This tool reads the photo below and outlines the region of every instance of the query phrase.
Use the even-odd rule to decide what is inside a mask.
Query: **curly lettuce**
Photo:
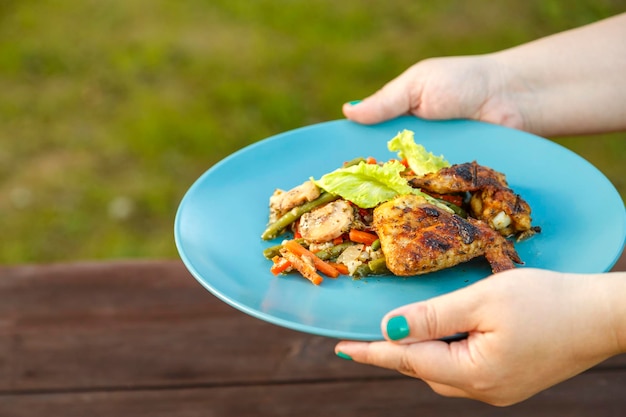
[[[432,203],[440,205],[435,199],[410,186],[406,180],[400,174],[406,169],[403,164],[397,161],[391,161],[381,165],[361,162],[357,165],[338,169],[323,176],[318,180],[313,180],[318,187],[332,194],[337,195],[361,208],[373,208],[400,195],[412,194],[421,195]]]
[[[373,164],[368,164],[364,162],[345,168],[341,168],[325,175],[314,182],[317,186],[333,194],[338,195],[362,208],[371,208],[400,194],[407,194],[412,192],[412,188],[400,174],[405,168],[400,162],[394,161],[383,165]]]
[[[404,164],[395,160],[381,164],[369,164],[363,161],[357,164],[335,170],[322,176],[319,180],[311,178],[318,187],[333,195],[337,195],[349,201],[362,208],[373,208],[400,195],[413,194],[422,196],[431,203],[449,211],[449,208],[437,200],[415,188],[411,187],[406,179],[401,174],[407,169]],[[397,152],[400,159],[406,159],[410,169],[418,175],[435,171],[450,164],[442,157],[436,157],[422,146],[415,143],[413,132],[405,129],[387,143],[390,151]]]
[[[423,145],[415,143],[414,138],[414,132],[404,129],[388,142],[388,149],[392,152],[397,152],[399,159],[406,159],[409,167],[417,176],[422,175],[440,170],[440,169],[451,165],[443,156],[436,156],[432,153],[426,150]]]

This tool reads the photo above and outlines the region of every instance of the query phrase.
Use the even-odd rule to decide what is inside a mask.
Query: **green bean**
[[[271,260],[271,259],[280,254],[280,249],[282,248],[282,244],[278,244],[267,248],[263,250],[263,253],[264,257]]]
[[[274,256],[280,255],[280,250],[283,246],[281,242],[281,244],[275,245],[267,248],[263,250],[263,254],[266,258],[271,260]],[[294,240],[298,241],[297,242],[306,247],[308,247],[304,239],[299,238]]]
[[[357,278],[362,278],[367,276],[371,274],[372,272],[370,268],[367,263],[363,263],[357,267],[353,273],[353,276]]]
[[[379,239],[377,239],[372,243],[371,247],[372,251],[375,251],[381,248],[381,243]]]
[[[319,251],[314,254],[322,260],[327,260],[337,258],[344,250],[353,245],[353,242],[344,242],[333,246]]]
[[[317,207],[336,200],[339,196],[324,192],[316,199],[299,206],[295,207],[286,213],[273,223],[269,224],[265,231],[262,233],[261,238],[264,240],[270,240],[275,238],[284,232],[285,229],[292,223],[298,219],[304,214],[312,210]]]
[[[371,274],[378,275],[389,273],[389,271],[386,265],[386,261],[384,257],[382,257],[368,262],[368,266],[371,272]]]
[[[381,275],[390,273],[386,265],[385,257],[382,257],[377,259],[364,263],[357,267],[353,275],[354,277],[361,278],[371,275]]]
[[[357,165],[361,162],[365,162],[366,161],[365,158],[361,157],[357,157],[352,160],[347,162],[343,164],[343,168],[349,167],[352,166]]]
[[[468,216],[467,212],[461,207],[455,204],[445,200],[437,198],[438,202],[442,204],[443,204],[449,208],[456,214],[463,218],[467,218]]]

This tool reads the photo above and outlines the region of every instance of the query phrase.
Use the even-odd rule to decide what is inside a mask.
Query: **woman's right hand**
[[[626,290],[626,273],[596,274],[574,274],[527,268],[516,268],[493,275],[465,288],[421,302],[406,305],[389,312],[381,321],[381,329],[386,340],[373,342],[343,341],[338,343],[335,350],[341,356],[362,363],[396,370],[406,375],[424,380],[435,392],[445,396],[473,398],[487,403],[502,406],[516,403],[581,372],[609,357],[626,351],[626,306],[623,301]],[[447,343],[439,339],[457,333],[468,333],[468,338],[457,342]]]
[[[421,61],[409,68],[372,95],[355,104],[346,103],[343,107],[344,114],[348,119],[365,124],[373,124],[402,115],[410,114],[427,119],[442,119],[465,118],[494,123],[523,130],[528,128],[522,111],[519,106],[519,98],[515,92],[525,93],[524,82],[514,80],[515,76],[496,60],[489,55],[434,58]]]
[[[608,19],[560,33],[505,50],[483,55],[435,58],[418,62],[378,91],[357,104],[344,104],[343,111],[347,118],[360,123],[373,124],[405,114],[412,114],[425,119],[440,119],[463,118],[484,121],[531,132],[543,136],[575,135],[626,130],[626,108],[623,103],[626,92],[626,43],[622,41],[626,35],[626,12]]]

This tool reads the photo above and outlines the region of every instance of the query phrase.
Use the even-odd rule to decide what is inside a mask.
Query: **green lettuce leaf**
[[[373,208],[400,195],[413,194],[422,196],[431,203],[445,210],[452,211],[448,206],[415,188],[411,187],[406,179],[400,174],[407,169],[403,164],[395,160],[381,164],[370,164],[363,162],[336,170],[324,175],[318,180],[311,178],[317,186],[329,193],[339,196],[362,208]],[[439,169],[450,165],[443,157],[436,157],[422,146],[415,143],[413,132],[405,129],[387,143],[390,151],[397,152],[400,159],[406,158],[410,169],[418,175],[439,170]]]
[[[442,156],[437,157],[432,153],[426,150],[423,145],[416,144],[414,140],[414,132],[404,129],[388,142],[388,149],[392,152],[397,152],[399,158],[402,159],[406,158],[409,168],[417,175],[423,175],[431,172],[435,172],[442,168],[450,166],[449,162]]]
[[[392,161],[381,165],[362,162],[356,165],[338,169],[323,176],[318,180],[314,180],[317,186],[330,193],[338,195],[362,208],[372,208],[399,195],[410,194],[426,195],[413,188],[408,183],[400,174],[406,168],[399,161]]]

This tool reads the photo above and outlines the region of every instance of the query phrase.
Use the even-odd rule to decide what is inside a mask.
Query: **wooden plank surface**
[[[472,401],[447,399],[437,396],[423,383],[392,372],[341,360],[332,353],[335,340],[304,334],[263,322],[239,312],[211,295],[194,280],[179,261],[122,261],[110,262],[0,267],[0,416],[58,415],[63,416],[116,416],[319,415],[326,412],[341,415],[414,415],[422,411],[430,415],[521,415],[550,416],[623,415],[626,405],[626,355],[618,356],[521,404],[502,410]],[[626,270],[626,257],[622,256],[614,270]]]
[[[506,408],[497,408],[470,400],[442,398],[432,392],[420,381],[403,378],[372,380],[341,381],[262,385],[195,387],[164,390],[130,390],[35,394],[0,398],[0,413],[4,416],[20,417],[45,415],[70,417],[79,416],[101,417],[120,416],[146,417],[245,416],[356,416],[362,417],[387,416],[464,416],[575,417],[623,417],[626,403],[623,398],[626,375],[607,372],[603,374],[584,374],[519,404]]]

